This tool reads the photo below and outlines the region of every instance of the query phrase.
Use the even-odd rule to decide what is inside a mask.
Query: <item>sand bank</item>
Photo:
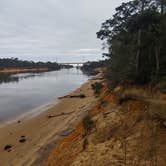
[[[87,113],[88,109],[95,105],[97,100],[94,96],[91,88],[91,84],[95,81],[93,80],[89,80],[78,89],[71,93],[71,95],[76,95],[83,94],[87,97],[81,98],[66,98],[62,99],[55,105],[37,116],[31,118],[26,119],[24,118],[6,125],[0,129],[0,165],[7,166],[12,165],[10,166],[15,166],[32,165],[36,160],[40,161],[43,157],[45,155],[50,151],[52,147],[54,147],[58,140],[62,138],[69,133],[73,131],[76,123]],[[7,150],[4,149],[7,148]]]

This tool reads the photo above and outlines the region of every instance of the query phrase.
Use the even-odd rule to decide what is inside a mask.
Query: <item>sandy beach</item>
[[[88,109],[95,105],[97,98],[94,97],[93,92],[91,88],[91,84],[96,80],[89,80],[78,89],[71,93],[70,95],[76,95],[83,94],[87,97],[83,98],[64,98],[59,100],[59,102],[52,107],[38,115],[34,117],[30,118],[24,118],[6,125],[0,128],[0,165],[7,166],[39,165],[44,157],[46,156],[59,140],[73,131],[75,126],[86,113],[87,113]]]

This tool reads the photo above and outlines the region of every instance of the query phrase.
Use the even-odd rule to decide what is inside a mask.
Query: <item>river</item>
[[[16,118],[22,116],[35,113],[39,113],[46,107],[56,102],[58,97],[62,96],[78,88],[82,84],[87,81],[89,77],[83,74],[81,70],[74,68],[70,69],[62,69],[58,71],[47,72],[41,73],[24,73],[12,75],[6,75],[0,76],[0,123],[6,122]]]

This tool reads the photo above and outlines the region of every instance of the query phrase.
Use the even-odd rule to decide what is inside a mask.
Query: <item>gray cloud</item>
[[[99,29],[102,22],[113,14],[114,8],[122,2],[122,0],[51,0],[0,0],[0,57],[18,57],[22,59],[45,60],[43,61],[50,60],[67,61],[71,61],[75,60],[78,61],[84,57],[85,60],[89,60],[100,59],[102,51],[101,48],[101,42],[96,39],[96,33]]]

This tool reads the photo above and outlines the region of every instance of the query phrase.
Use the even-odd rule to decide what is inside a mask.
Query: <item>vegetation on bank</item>
[[[37,62],[24,60],[20,60],[17,58],[2,58],[4,59],[0,59],[0,70],[7,69],[17,68],[22,69],[29,68],[27,69],[38,68],[36,69],[41,68],[48,68],[48,70],[58,70],[62,68],[70,68],[73,66],[69,65],[62,65],[55,62]]]
[[[109,52],[107,55],[108,59],[105,65],[107,68],[107,78],[111,83],[112,86],[116,86],[117,84],[122,83],[127,80],[138,84],[148,84],[155,85],[161,83],[162,87],[166,87],[166,49],[165,45],[166,41],[166,0],[133,0],[122,4],[116,8],[116,12],[113,17],[107,20],[103,23],[99,32],[97,32],[97,37],[102,40],[103,40],[105,45],[107,45]]]
[[[101,60],[103,61],[98,61],[88,62],[84,63],[82,67],[81,68],[82,71],[86,74],[93,75],[95,75],[99,72],[95,69],[100,68],[104,68],[102,67],[106,66],[107,62],[108,64],[107,60]]]
[[[93,125],[93,122],[90,116],[88,115],[86,116],[85,116],[82,122],[83,122],[83,126],[86,134],[90,131]]]
[[[91,85],[91,86],[93,90],[95,95],[98,96],[99,95],[101,90],[103,87],[102,83],[98,82],[96,82]]]

